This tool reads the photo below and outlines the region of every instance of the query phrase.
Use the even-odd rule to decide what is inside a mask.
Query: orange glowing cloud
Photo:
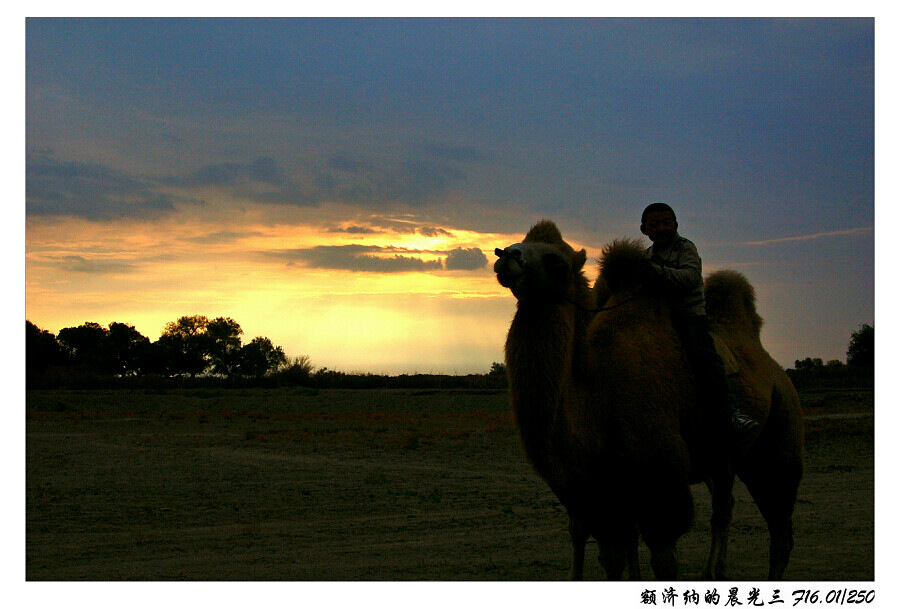
[[[221,218],[211,221],[189,214],[164,219],[97,222],[71,218],[29,218],[27,225],[26,268],[26,315],[33,323],[52,332],[89,321],[130,323],[154,341],[166,323],[182,315],[230,316],[241,324],[247,340],[258,335],[268,336],[292,355],[309,354],[315,363],[333,368],[394,372],[452,370],[459,372],[477,372],[502,359],[502,345],[515,300],[496,282],[492,272],[493,249],[521,240],[522,235],[476,232],[405,217],[371,215],[343,222],[248,223],[245,215],[224,223]]]

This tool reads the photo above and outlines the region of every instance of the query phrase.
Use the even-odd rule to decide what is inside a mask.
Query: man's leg
[[[732,435],[742,439],[751,434],[759,427],[758,422],[748,417],[740,411],[740,407],[728,381],[723,362],[717,352],[709,332],[707,318],[703,316],[692,316],[679,321],[679,331],[698,383],[698,390],[708,412],[715,422],[715,428],[730,430]]]

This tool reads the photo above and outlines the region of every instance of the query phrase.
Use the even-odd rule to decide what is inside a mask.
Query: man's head
[[[642,213],[640,230],[643,234],[648,236],[652,242],[656,245],[666,246],[674,240],[678,226],[675,214],[672,208],[664,203],[658,202],[650,204]]]

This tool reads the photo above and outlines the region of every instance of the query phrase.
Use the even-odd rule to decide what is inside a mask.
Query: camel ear
[[[572,262],[572,267],[573,271],[577,272],[581,270],[586,262],[586,250],[582,249],[574,255]]]

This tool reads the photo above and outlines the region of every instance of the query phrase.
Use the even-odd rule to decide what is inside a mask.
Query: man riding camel
[[[759,423],[743,414],[729,384],[724,365],[710,336],[705,307],[701,261],[696,246],[677,232],[678,224],[673,209],[665,203],[653,203],[646,208],[642,214],[640,231],[650,239],[653,245],[647,249],[642,271],[645,280],[660,290],[670,303],[674,325],[693,369],[705,408],[712,418],[714,429],[723,429],[728,432],[725,440],[733,440],[739,453],[759,431]]]

